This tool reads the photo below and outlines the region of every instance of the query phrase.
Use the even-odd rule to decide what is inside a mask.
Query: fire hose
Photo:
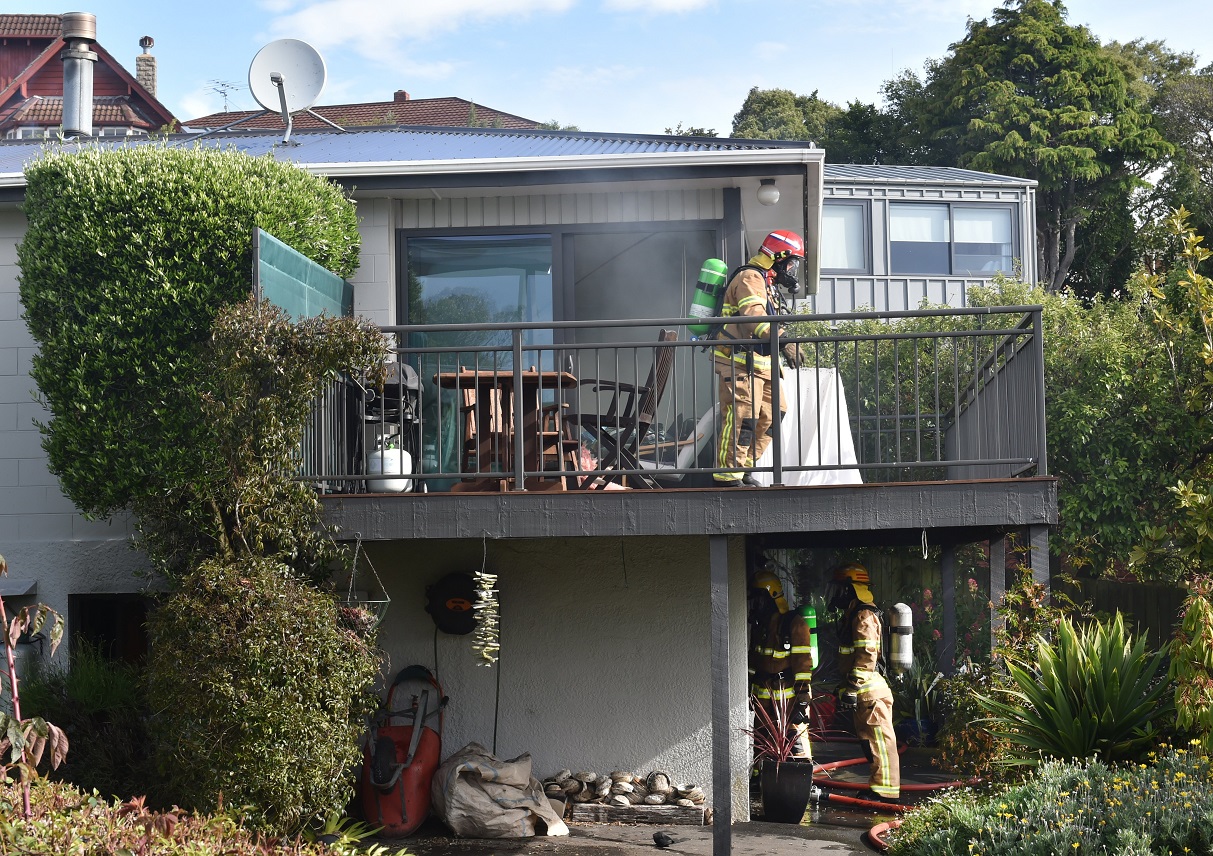
[[[897,803],[865,799],[828,792],[825,788],[864,790],[868,788],[868,783],[837,780],[826,775],[818,776],[817,773],[828,773],[836,769],[870,763],[866,757],[860,757],[814,765],[813,788],[810,794],[810,802],[815,805],[828,801],[836,805],[903,814],[913,807]],[[975,778],[964,781],[959,780],[934,783],[919,783],[901,784],[900,791],[913,793],[940,790],[977,784],[980,780]],[[869,841],[882,852],[890,848],[884,837],[886,833],[899,827],[901,823],[899,818],[874,825],[868,832]],[[905,751],[906,743],[898,746],[899,755]]]

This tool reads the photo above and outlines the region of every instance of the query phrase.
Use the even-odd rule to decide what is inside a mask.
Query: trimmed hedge
[[[290,831],[344,810],[353,793],[351,770],[361,763],[359,737],[377,699],[369,690],[378,673],[379,659],[369,640],[340,625],[334,599],[297,579],[286,565],[262,557],[231,563],[208,561],[182,579],[181,589],[167,597],[149,621],[152,645],[149,696],[154,744],[169,786],[168,801],[208,812],[222,805],[248,807],[252,823],[259,828]]]
[[[25,211],[30,225],[18,249],[20,294],[29,328],[40,346],[30,371],[53,415],[42,434],[50,465],[69,498],[86,514],[102,517],[137,506],[140,495],[169,493],[206,470],[212,445],[199,414],[202,386],[197,354],[220,307],[248,297],[251,287],[251,230],[258,225],[330,270],[347,277],[357,269],[359,238],[354,207],[339,187],[287,163],[227,150],[171,147],[155,144],[50,152],[27,168]]]

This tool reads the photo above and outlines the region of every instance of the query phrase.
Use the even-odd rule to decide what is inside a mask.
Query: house
[[[133,77],[96,39],[95,17],[86,13],[59,14],[0,14],[0,139],[39,139],[56,135],[64,122],[65,83],[77,78],[82,86],[86,77],[72,78],[71,63],[76,60],[91,83],[91,132],[99,136],[144,135],[174,126],[177,120],[156,97],[156,60],[149,50],[155,44],[149,36],[140,40],[143,52],[136,57],[136,73]]]
[[[439,377],[450,364],[417,362],[433,440],[453,438],[455,470],[428,469],[415,480],[435,482],[430,492],[386,493],[368,489],[367,470],[329,460],[308,463],[307,477],[326,486],[326,517],[359,545],[392,602],[381,635],[394,672],[415,661],[435,668],[451,701],[445,721],[448,752],[474,739],[505,758],[530,751],[540,776],[562,768],[668,770],[677,779],[710,785],[717,854],[730,852],[730,821],[748,817],[746,573],[766,551],[792,547],[844,551],[884,544],[940,549],[946,589],[959,545],[990,541],[994,568],[1010,532],[1028,533],[1034,575],[1047,582],[1047,528],[1057,520],[1056,484],[1047,470],[1039,307],[976,311],[956,306],[955,317],[976,319],[971,329],[905,338],[839,332],[844,318],[828,314],[802,339],[818,367],[797,380],[827,378],[851,410],[809,460],[777,441],[770,488],[520,489],[561,480],[509,455],[501,473],[467,449],[443,421],[477,413],[444,393]],[[379,127],[298,131],[290,147],[272,130],[223,134],[222,144],[295,162],[355,188],[363,242],[353,306],[397,336],[401,363],[455,352],[458,365],[520,378],[528,366],[602,379],[598,389],[639,380],[658,363],[658,347],[674,348],[663,406],[673,448],[702,413],[712,433],[711,369],[697,342],[656,343],[656,329],[682,325],[699,266],[709,256],[740,265],[771,229],[793,228],[806,236],[805,286],[826,306],[849,308],[869,300],[840,294],[841,267],[864,268],[876,305],[916,313],[917,296],[958,295],[964,282],[985,280],[1010,259],[1032,258],[1031,182],[968,172],[831,167],[825,152],[799,143],[523,130]],[[0,457],[0,535],[21,596],[64,606],[75,629],[138,589],[125,524],[84,522],[61,495],[41,453],[28,371],[34,344],[20,319],[14,248],[22,236],[22,164],[38,152],[28,143],[0,143]],[[480,668],[468,637],[440,633],[425,608],[427,588],[446,575],[483,570],[497,574],[502,658],[493,669]],[[614,474],[646,482],[644,443],[659,449],[667,437],[642,433]],[[449,490],[467,470],[512,488],[494,492]],[[654,458],[653,480],[697,471]],[[474,294],[482,308],[451,312],[444,298]],[[798,485],[789,473],[861,473]],[[391,421],[382,416],[350,433],[362,440]],[[565,413],[558,398],[536,399],[544,412]],[[478,333],[435,345],[449,331]],[[995,601],[1004,582],[989,580]]]
[[[295,116],[295,128],[328,128],[325,122],[311,114],[315,114],[341,127],[392,125],[414,125],[459,127],[530,128],[539,128],[541,123],[456,97],[413,99],[406,90],[396,90],[391,101],[316,106]],[[263,111],[221,111],[183,122],[185,129],[206,132],[234,126],[244,129],[278,129],[281,125],[281,116]]]

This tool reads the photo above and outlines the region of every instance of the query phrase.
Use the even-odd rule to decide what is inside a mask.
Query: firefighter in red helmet
[[[829,607],[843,611],[838,625],[839,665],[843,678],[838,690],[838,710],[851,712],[856,733],[871,764],[868,799],[894,800],[900,797],[900,774],[896,740],[892,722],[893,695],[880,669],[882,618],[871,593],[868,570],[856,562],[836,568],[831,585],[832,593]]]
[[[760,458],[772,439],[771,428],[778,429],[771,393],[772,359],[769,343],[730,344],[730,340],[762,339],[770,334],[770,322],[745,322],[744,316],[774,316],[782,304],[779,289],[784,288],[793,293],[799,288],[799,269],[804,257],[804,241],[792,231],[778,230],[768,234],[753,257],[733,273],[724,293],[722,315],[739,319],[724,325],[718,334],[713,353],[715,371],[717,375],[722,422],[716,465],[723,471],[714,473],[715,484],[720,487],[759,484],[747,470]],[[781,399],[778,410],[782,414],[786,406]]]

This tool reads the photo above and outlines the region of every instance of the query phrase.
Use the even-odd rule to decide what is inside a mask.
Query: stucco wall
[[[603,771],[667,769],[675,779],[711,788],[711,673],[708,542],[707,537],[501,541],[384,542],[363,546],[392,599],[380,640],[391,661],[384,673],[392,676],[413,662],[433,668],[451,700],[445,718],[443,757],[474,740],[507,759],[529,751],[538,779],[562,769]],[[425,587],[450,572],[474,573],[483,565],[498,575],[502,653],[496,667],[479,666],[471,637],[438,633],[425,608]],[[746,619],[744,559],[741,539],[731,539],[729,553],[731,745],[734,819],[747,819],[749,746],[743,730],[746,725]]]

